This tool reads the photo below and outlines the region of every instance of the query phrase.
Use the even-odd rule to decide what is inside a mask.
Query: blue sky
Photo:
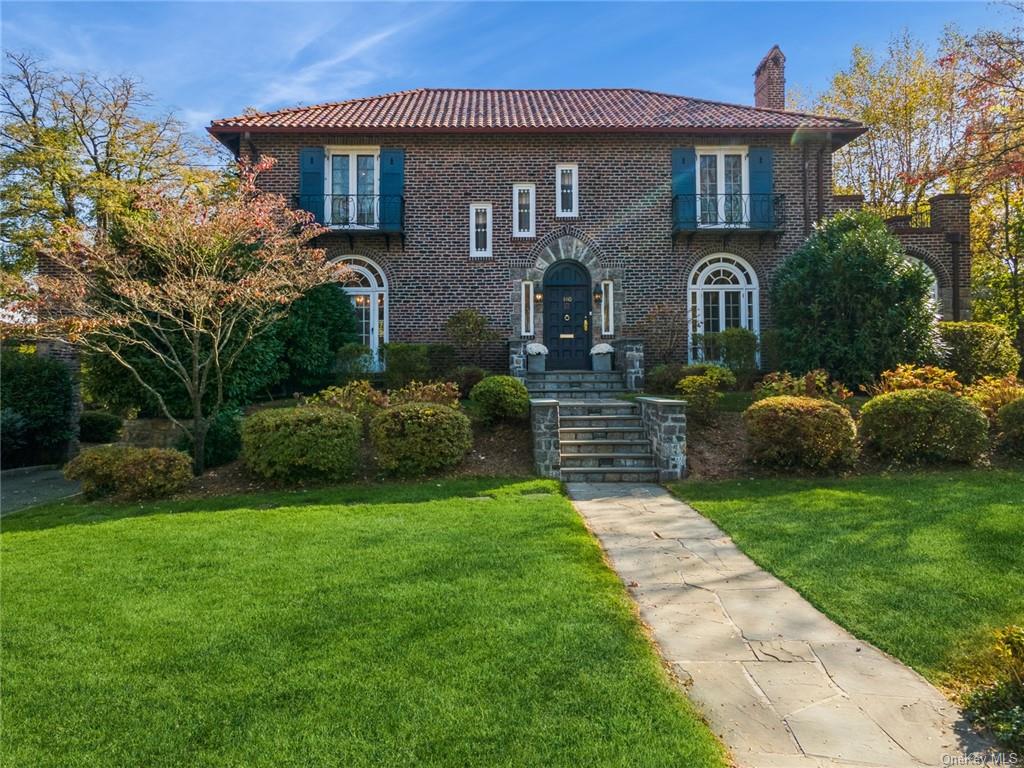
[[[629,86],[742,103],[752,101],[752,70],[774,42],[787,53],[787,83],[806,92],[825,87],[832,72],[845,65],[854,43],[881,49],[893,33],[905,28],[927,43],[935,41],[949,22],[966,31],[999,25],[1005,11],[987,3],[601,3],[198,3],[56,3],[2,2],[3,48],[34,51],[56,68],[131,75],[141,78],[160,104],[172,107],[196,129],[250,106],[263,109],[336,100],[414,87],[574,87]]]

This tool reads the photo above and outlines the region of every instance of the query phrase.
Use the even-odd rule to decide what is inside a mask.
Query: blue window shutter
[[[380,155],[380,226],[383,231],[394,232],[402,231],[403,220],[404,182],[404,150],[399,148],[382,148]]]
[[[773,229],[775,220],[773,186],[773,150],[769,148],[750,148],[749,156],[750,227],[758,229]]]
[[[315,217],[317,222],[322,224],[324,220],[325,187],[324,178],[325,151],[323,147],[310,147],[300,149],[299,154],[300,179],[299,186],[299,208],[311,212]]]
[[[673,149],[672,154],[672,185],[674,229],[679,230],[692,230],[696,228],[696,177],[695,173],[696,159],[696,149],[691,147]]]

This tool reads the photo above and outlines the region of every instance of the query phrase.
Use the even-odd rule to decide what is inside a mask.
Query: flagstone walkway
[[[758,567],[714,524],[655,484],[568,484],[569,496],[603,545],[613,566],[627,586],[661,651],[741,768],[939,767],[985,752],[985,743],[969,730],[959,711],[915,671],[843,630],[781,581]]]

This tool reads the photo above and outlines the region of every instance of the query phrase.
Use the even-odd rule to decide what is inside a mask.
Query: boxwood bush
[[[110,443],[117,440],[123,425],[123,420],[115,414],[103,411],[83,411],[79,418],[79,440],[84,443]]]
[[[280,481],[341,481],[351,478],[358,465],[362,425],[357,417],[338,408],[308,407],[269,409],[256,412],[245,419],[242,429],[242,453],[244,461],[253,472],[263,478]]]
[[[1020,355],[1013,346],[1011,338],[1005,329],[991,323],[975,322],[944,322],[939,324],[939,331],[945,349],[942,354],[944,367],[954,370],[963,384],[970,384],[985,376],[1003,377],[1017,373],[1021,363]]]
[[[751,405],[742,416],[749,434],[751,457],[756,463],[780,467],[803,467],[816,470],[840,468],[852,465],[858,456],[855,423],[847,410],[838,404],[823,399],[783,395],[765,398]]]
[[[484,379],[474,386],[470,393],[470,400],[476,407],[481,419],[488,423],[524,419],[529,413],[529,394],[524,384],[519,380],[510,376],[491,376]]]
[[[449,468],[458,464],[473,445],[469,419],[462,413],[450,407],[433,403],[408,403],[387,408],[371,421],[371,437],[379,466],[391,473],[404,476],[415,476]]]
[[[877,396],[864,405],[860,413],[860,430],[867,444],[882,458],[903,462],[951,461],[969,463],[978,459],[988,445],[988,422],[981,410],[970,401],[945,391],[930,389],[908,389]]]
[[[81,481],[83,493],[90,499],[110,496],[124,500],[152,499],[165,497],[184,489],[192,478],[191,461],[187,454],[175,450],[112,445],[107,445],[86,449],[65,466],[64,474],[67,479]]]
[[[998,410],[997,421],[999,432],[999,444],[1002,450],[1017,456],[1024,456],[1024,396],[1005,405]]]

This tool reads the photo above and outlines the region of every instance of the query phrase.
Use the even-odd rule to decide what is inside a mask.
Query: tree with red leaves
[[[81,229],[64,229],[50,241],[47,256],[57,268],[37,279],[37,293],[18,307],[23,316],[35,317],[27,330],[37,338],[57,340],[114,358],[153,396],[165,416],[185,431],[193,445],[195,473],[203,472],[205,438],[211,417],[225,404],[225,381],[246,346],[270,330],[308,289],[339,279],[338,271],[327,264],[322,249],[310,247],[310,241],[323,232],[308,213],[291,209],[282,196],[258,191],[255,178],[274,163],[266,157],[256,165],[241,167],[236,191],[215,199],[197,190],[175,195],[152,187],[142,190],[130,211],[118,217],[108,238],[88,240]],[[167,370],[186,389],[192,406],[191,419],[179,419],[168,407],[158,382],[167,380]],[[145,365],[125,350],[142,350]]]

